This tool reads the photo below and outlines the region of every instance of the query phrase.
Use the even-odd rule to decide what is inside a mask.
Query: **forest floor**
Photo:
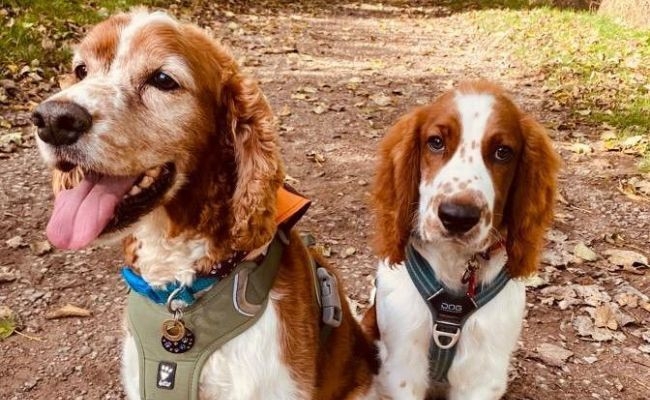
[[[509,90],[518,104],[547,127],[563,160],[556,220],[550,233],[539,275],[528,281],[528,309],[520,345],[514,356],[506,399],[647,399],[650,392],[650,282],[647,256],[650,252],[650,176],[639,169],[648,145],[647,137],[626,126],[621,136],[612,115],[620,115],[616,106],[588,103],[583,94],[604,82],[558,81],[572,72],[543,67],[533,60],[549,45],[542,40],[522,53],[520,36],[528,24],[542,38],[552,40],[557,27],[538,19],[555,12],[534,9],[488,10],[457,9],[442,1],[439,6],[365,5],[318,1],[305,6],[258,3],[255,7],[208,1],[197,7],[175,6],[171,11],[208,29],[230,47],[245,70],[257,77],[277,116],[284,157],[292,184],[314,202],[298,229],[312,232],[330,253],[330,261],[342,272],[348,292],[362,307],[366,305],[376,263],[369,244],[373,224],[368,204],[378,142],[395,120],[412,107],[426,103],[461,80],[481,77],[495,80]],[[43,78],[37,66],[18,71],[22,80],[1,80],[0,157],[0,319],[10,311],[22,321],[23,329],[0,341],[0,399],[123,399],[118,376],[122,322],[126,290],[118,275],[121,259],[117,248],[97,247],[77,252],[55,251],[45,242],[44,230],[52,204],[49,176],[34,145],[28,110],[56,89],[56,78]],[[69,303],[89,311],[89,317],[49,319],[48,314]],[[624,58],[618,64],[648,65],[642,51],[640,60]],[[603,119],[588,118],[603,109]],[[582,17],[571,19],[579,25]]]

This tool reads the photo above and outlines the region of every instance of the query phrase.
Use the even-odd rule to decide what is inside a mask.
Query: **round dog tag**
[[[171,353],[183,353],[191,349],[194,344],[194,333],[184,325],[182,321],[173,319],[169,320],[165,320],[162,325],[162,331],[161,344],[165,350]]]

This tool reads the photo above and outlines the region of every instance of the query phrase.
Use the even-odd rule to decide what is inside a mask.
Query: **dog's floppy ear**
[[[524,115],[520,120],[524,141],[523,149],[514,180],[512,184],[504,215],[508,230],[506,246],[507,247],[509,271],[513,277],[519,277],[531,275],[536,271],[544,242],[544,235],[547,228],[552,222],[554,205],[556,193],[556,181],[560,160],[552,146],[551,141],[543,127],[528,115]]]
[[[232,209],[233,223],[231,230],[235,248],[239,250],[250,250],[261,246],[270,240],[275,231],[276,193],[282,183],[284,175],[272,113],[267,101],[255,81],[237,72],[225,82],[222,93],[222,100],[226,108],[226,118],[227,128],[233,136],[237,169],[237,181],[232,200]]]
[[[376,220],[375,245],[379,256],[387,259],[392,263],[403,261],[405,257],[405,247],[408,241],[415,219],[419,197],[420,167],[420,154],[418,109],[399,119],[380,144],[378,166],[373,189],[373,202]]]

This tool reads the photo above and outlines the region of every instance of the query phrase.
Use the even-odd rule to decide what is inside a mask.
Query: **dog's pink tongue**
[[[98,237],[114,215],[115,208],[122,198],[130,189],[135,182],[136,177],[115,177],[103,176],[99,178],[85,178],[82,182],[72,189],[60,192],[56,197],[53,212],[46,229],[47,237],[52,244],[61,249],[79,249],[88,245]]]

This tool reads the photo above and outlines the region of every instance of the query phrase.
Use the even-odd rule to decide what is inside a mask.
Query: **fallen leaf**
[[[608,305],[602,305],[595,308],[594,325],[600,328],[605,327],[614,330],[618,330],[618,323],[613,309]]]
[[[589,145],[584,143],[573,143],[575,144],[571,145],[570,150],[571,151],[577,154],[589,154],[593,152],[593,148]]]
[[[568,239],[568,235],[565,233],[555,229],[551,229],[545,235],[548,240],[557,243],[563,243]]]
[[[614,299],[618,305],[622,307],[636,308],[639,304],[639,298],[635,295],[628,293],[620,293],[616,295],[615,294]]]
[[[648,268],[648,258],[644,255],[634,251],[629,250],[613,249],[608,249],[603,252],[603,255],[607,256],[608,261],[612,264],[630,268],[634,267],[639,268]]]
[[[18,235],[9,239],[5,242],[8,247],[14,249],[21,247],[25,247],[27,245],[26,244],[23,240],[22,236]]]
[[[0,145],[4,145],[12,143],[17,145],[21,145],[23,142],[23,137],[21,132],[13,132],[1,135],[0,136]]]
[[[319,245],[317,244],[312,247],[314,250],[320,254],[325,257],[331,257],[331,250],[330,246],[324,245]]]
[[[5,339],[10,336],[20,328],[20,321],[17,314],[12,310],[5,306],[0,306],[0,341]]]
[[[377,93],[377,94],[370,96],[370,100],[371,100],[377,105],[381,107],[391,106],[392,102],[392,98],[389,96],[382,93]]]
[[[289,116],[291,115],[291,111],[288,105],[284,105],[278,114],[280,116],[284,117]]]
[[[597,306],[603,303],[610,302],[611,298],[605,291],[601,291],[602,288],[596,285],[572,285],[572,287],[575,291],[578,297],[582,299],[585,304],[593,306]]]
[[[568,359],[574,355],[572,351],[553,344],[547,343],[543,343],[538,346],[536,350],[541,360],[548,365],[557,367],[561,367],[565,364]]]
[[[598,259],[598,255],[592,250],[588,247],[582,242],[578,242],[574,248],[573,253],[576,256],[586,261],[595,261]]]
[[[16,330],[16,324],[14,320],[6,318],[0,318],[0,341],[5,339],[12,335]]]
[[[524,279],[523,282],[524,283],[526,287],[531,287],[535,288],[542,287],[548,285],[548,281],[538,275],[534,275]]]
[[[325,157],[321,154],[317,152],[313,151],[311,151],[306,153],[306,155],[308,159],[315,162],[320,165],[321,164],[325,162]]]
[[[621,244],[624,242],[624,238],[618,233],[612,233],[610,234],[604,234],[603,237],[604,241],[610,244]]]
[[[650,199],[637,193],[637,189],[631,184],[627,181],[621,180],[618,185],[617,190],[623,194],[630,199],[635,201],[650,202]]]
[[[650,312],[650,302],[643,302],[639,305],[641,305],[641,309],[642,308],[648,312]]]
[[[628,183],[634,187],[636,189],[637,193],[641,194],[645,196],[650,196],[650,181],[645,179],[642,179],[637,177],[633,177],[628,180]]]
[[[556,267],[566,266],[571,263],[575,263],[580,260],[564,248],[564,246],[560,246],[559,248],[548,248],[544,250],[542,257],[542,261],[544,264]]]
[[[357,250],[356,249],[355,247],[350,246],[346,248],[343,253],[343,257],[346,258],[355,254]]]
[[[572,323],[576,331],[578,336],[591,336],[594,330],[594,326],[591,318],[584,315],[575,317]]]
[[[90,311],[86,309],[75,306],[70,304],[66,304],[66,305],[52,312],[46,314],[45,317],[47,319],[55,319],[71,317],[89,317],[92,315]]]
[[[588,364],[592,364],[598,361],[598,358],[594,356],[589,356],[581,358]]]
[[[0,283],[13,282],[16,278],[15,274],[12,272],[10,272],[0,271]]]
[[[50,243],[46,240],[42,241],[34,242],[30,244],[30,248],[34,253],[35,255],[40,256],[41,256],[48,253],[52,251],[52,247]]]
[[[310,86],[306,86],[304,87],[299,87],[297,90],[298,93],[301,93],[314,94],[318,92],[318,89]]]
[[[312,109],[312,112],[318,115],[320,115],[328,111],[328,107],[324,104],[323,103],[319,103],[317,106]]]
[[[641,336],[646,342],[650,343],[650,330],[647,330],[641,334]]]

